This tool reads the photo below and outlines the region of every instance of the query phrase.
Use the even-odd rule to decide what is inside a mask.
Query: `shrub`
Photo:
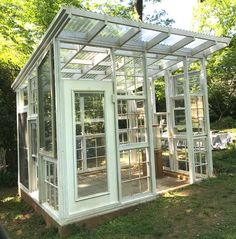
[[[232,145],[227,149],[219,151],[213,151],[213,158],[214,172],[216,175],[227,174],[236,174],[236,149],[235,145]]]
[[[211,129],[215,129],[219,130],[232,128],[236,128],[236,119],[235,119],[230,116],[226,116],[228,117],[225,117],[218,121],[216,121],[212,123],[211,124]]]
[[[0,171],[0,187],[9,187],[16,186],[17,184],[17,174],[16,172],[6,171]]]

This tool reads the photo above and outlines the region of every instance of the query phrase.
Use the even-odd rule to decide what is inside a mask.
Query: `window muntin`
[[[119,140],[120,144],[125,144],[142,142],[146,142],[147,140],[147,134],[146,117],[145,108],[144,110],[145,101],[143,100],[118,100],[118,120],[119,136]]]
[[[104,99],[104,93],[96,92],[90,92],[86,93],[78,92],[74,92],[74,105],[75,127],[75,150],[76,160],[77,190],[78,198],[94,195],[94,194],[107,192],[108,188],[107,181],[107,160],[106,149],[105,126]]]
[[[174,140],[175,146],[176,155],[177,163],[177,169],[183,171],[189,171],[189,165],[188,154],[188,150],[187,139],[176,139]]]
[[[36,72],[34,71],[30,79],[29,78],[30,89],[30,93],[29,91],[30,97],[30,114],[34,115],[38,113],[38,86]]]
[[[44,165],[45,163],[45,177],[44,181],[45,191],[45,199],[48,204],[55,210],[58,210],[58,181],[57,170],[57,166],[56,162],[53,162],[45,160]]]
[[[27,114],[26,112],[24,113],[19,113],[18,116],[18,120],[19,138],[19,157],[20,163],[19,161],[20,167],[19,166],[20,173],[20,181],[24,186],[28,188],[29,186],[29,182],[28,163],[28,139],[27,118]]]
[[[23,104],[24,108],[26,106],[28,106],[28,87],[25,87],[22,89],[23,93]]]
[[[120,95],[144,95],[143,88],[144,90],[144,82],[143,63],[143,59],[142,57],[138,57],[122,56],[117,55],[116,58],[116,80],[117,94]]]
[[[150,192],[150,168],[149,163],[147,160],[147,149],[145,148],[140,148],[142,149],[125,150],[120,152],[121,181],[122,195],[124,197],[134,196],[134,195],[147,192]]]
[[[54,118],[55,120],[54,109],[54,85],[53,72],[52,55],[52,51],[49,51],[44,58],[38,68],[38,80],[39,102],[39,117],[40,139],[40,148],[44,151],[50,154],[55,154],[55,146],[56,148],[55,141],[56,143],[55,136],[55,125]]]
[[[192,126],[194,134],[204,134],[205,132],[205,122],[204,111],[203,100],[203,96],[191,96],[191,110],[192,122]]]

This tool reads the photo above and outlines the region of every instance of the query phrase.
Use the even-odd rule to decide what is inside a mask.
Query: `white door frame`
[[[69,214],[74,214],[83,211],[88,211],[96,209],[94,208],[104,207],[118,202],[118,194],[117,171],[115,139],[115,130],[114,105],[112,101],[113,90],[113,86],[112,82],[78,81],[64,81],[64,107],[65,115],[63,132],[64,130],[64,137],[65,157],[63,160],[67,171],[64,175],[66,174],[68,191],[67,200],[69,207]],[[77,183],[76,176],[77,178],[76,167],[75,142],[74,113],[73,111],[74,107],[74,103],[73,98],[74,92],[104,92],[104,104],[106,145],[107,165],[108,192],[99,194],[95,194],[78,200],[76,186],[77,188]]]

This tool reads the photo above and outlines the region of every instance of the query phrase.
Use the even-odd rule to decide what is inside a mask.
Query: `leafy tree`
[[[194,28],[199,30],[205,33],[210,33],[219,36],[227,36],[235,34],[236,30],[236,0],[206,0],[199,4],[197,9],[195,9],[194,17],[195,16]]]
[[[25,20],[24,16],[25,8],[22,0],[17,1],[9,0],[1,0],[0,5],[0,59],[5,62],[11,62],[17,65],[22,66],[30,52],[32,52],[34,41],[32,32],[30,31],[31,27],[29,23]]]
[[[220,119],[225,116],[231,116],[236,118],[236,47],[236,24],[235,26],[236,18],[236,0],[204,0],[199,6],[195,13],[195,28],[205,33],[210,33],[219,36],[234,36],[229,46],[223,50],[215,53],[209,60],[207,64],[207,71],[209,91],[209,96],[210,116],[212,121]]]
[[[11,150],[15,150],[16,146],[16,119],[15,115],[16,111],[16,107],[15,94],[11,88],[11,84],[18,73],[19,71],[18,67],[12,64],[6,63],[0,61],[0,116],[0,144],[4,149]]]
[[[229,47],[219,53],[216,53],[209,61],[207,65],[208,80],[209,88],[209,104],[211,111],[211,118],[213,121],[221,118],[225,116],[231,116],[236,118],[236,37],[234,37]]]
[[[143,14],[144,10],[147,6],[148,5],[153,4],[151,5],[156,5],[162,1],[160,0],[133,0],[135,1],[130,3],[134,6],[134,8],[139,17],[139,19],[144,21],[145,22],[162,25],[166,26],[170,26],[171,25],[175,22],[174,19],[171,19],[167,17],[167,15],[166,11],[162,9],[161,11],[154,10],[154,13],[145,15]]]

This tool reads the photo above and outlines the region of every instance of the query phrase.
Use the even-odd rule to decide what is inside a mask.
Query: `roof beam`
[[[130,20],[122,18],[107,16],[108,15],[103,15],[96,13],[88,12],[70,7],[69,7],[65,9],[71,14],[79,17],[83,17],[91,19],[100,20],[105,20],[111,23],[128,26],[133,27],[140,27],[144,29],[147,29],[162,32],[185,36],[190,36],[202,39],[216,40],[216,38],[218,39],[218,42],[226,43],[229,44],[230,40],[230,38],[222,37],[215,37],[216,36],[207,35],[200,33],[189,31],[173,28],[163,27],[165,26],[160,26],[156,24],[155,25],[153,24],[141,22],[137,22]]]
[[[77,55],[85,48],[84,44],[83,46],[80,45],[76,53],[69,57],[61,67],[61,69],[64,69]]]
[[[106,23],[105,21],[101,21],[97,23],[93,28],[87,35],[87,39],[88,43],[92,41],[100,32],[101,31],[105,28],[107,24]],[[83,46],[79,47],[79,50],[67,60],[61,68],[62,69],[64,68],[85,48],[84,44]]]
[[[87,60],[77,59],[73,59],[71,62],[71,64],[77,64],[88,65],[92,65],[93,61],[92,63],[92,60]]]
[[[170,53],[173,53],[179,49],[194,41],[195,40],[194,37],[186,37],[176,43],[172,46],[170,48]]]
[[[159,34],[147,43],[146,50],[148,50],[155,46],[170,36],[170,34],[168,33],[163,33],[163,32]]]
[[[152,65],[162,59],[166,57],[165,55],[161,55],[157,57],[154,61],[149,64],[148,63],[148,67]]]
[[[119,45],[121,46],[125,44],[127,42],[132,38],[138,34],[141,30],[140,28],[132,28],[126,33],[125,33],[119,41]]]
[[[211,47],[212,46],[216,44],[216,42],[214,41],[208,41],[206,42],[205,42],[191,50],[191,52],[192,56],[193,56],[202,51],[206,49]]]
[[[106,56],[101,56],[101,57],[94,61],[92,66],[82,70],[82,74],[77,80],[81,78],[87,74],[97,66],[103,61],[109,58],[110,56],[110,54],[103,54]]]
[[[79,69],[64,69],[60,72],[63,73],[76,74],[81,74],[81,70]]]
[[[133,59],[131,56],[132,59],[131,59],[126,62],[123,63],[125,64],[121,64],[117,66],[115,70],[116,72],[126,65],[130,63],[130,61],[131,63]],[[101,80],[108,77],[112,74],[112,70],[107,71],[108,74],[103,78]],[[124,57],[126,56],[121,55],[123,57]],[[120,55],[116,55],[116,56],[120,56]]]
[[[150,77],[155,77],[159,78],[159,77],[163,76],[164,71],[169,68],[175,65],[176,65],[180,64],[177,69],[181,67],[181,62],[182,64],[183,59],[175,61],[169,61],[168,63],[164,63],[164,64],[159,66],[162,68],[157,71],[147,76]]]
[[[108,24],[104,21],[99,21],[93,28],[88,34],[87,32],[87,39],[88,43],[92,41],[106,26]]]

